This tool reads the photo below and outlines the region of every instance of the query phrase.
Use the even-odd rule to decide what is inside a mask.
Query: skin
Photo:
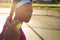
[[[20,7],[15,10],[16,16],[16,18],[20,20],[20,21],[29,22],[30,19],[32,14],[32,5],[29,3],[28,3],[24,4],[24,5]],[[20,9],[21,9],[21,10],[20,11]]]
[[[8,23],[7,21],[8,31],[6,33],[6,40],[21,40],[21,33],[16,27],[16,23],[18,23],[18,21],[16,20],[14,20],[10,23],[7,19]],[[20,36],[19,37],[19,35],[20,35]]]
[[[19,32],[21,31],[16,28],[16,23],[17,25],[20,21],[21,25],[23,21],[25,22],[29,22],[30,19],[32,14],[32,7],[30,3],[27,3],[22,6],[18,8],[15,8],[15,3],[14,6],[13,5],[12,9],[10,13],[10,16],[7,18],[6,23],[9,30],[10,31],[6,33],[6,40],[21,40],[21,34],[23,33]],[[12,20],[13,13],[15,10],[15,18]],[[22,12],[22,10],[23,10],[23,11]]]

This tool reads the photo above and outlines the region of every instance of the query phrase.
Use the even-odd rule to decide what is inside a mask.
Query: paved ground
[[[33,14],[42,15],[48,15],[58,17],[60,17],[60,10],[35,10],[34,9]]]
[[[60,17],[59,16],[60,14],[59,14],[59,11],[53,10],[53,11],[51,10],[47,12],[47,10],[44,11],[44,10],[43,11],[41,10],[38,12],[35,10],[35,12],[34,13],[36,13],[36,14],[38,13],[38,15],[34,15],[34,16],[33,15],[29,23],[28,23],[28,25],[27,25],[25,23],[23,25],[25,25],[25,26],[23,26],[23,29],[27,38],[27,40],[60,40]],[[50,15],[47,14],[52,13]],[[40,15],[39,13],[41,13]],[[45,15],[43,13],[45,13]],[[56,14],[53,13],[56,13]],[[42,14],[42,16],[41,15]],[[36,30],[34,31],[34,30]],[[35,32],[35,31],[37,31]],[[37,12],[37,13],[36,12]],[[53,14],[53,15],[52,14]],[[57,14],[57,15],[56,15]],[[36,32],[37,32],[37,33]],[[41,38],[42,37],[42,38]]]
[[[37,11],[35,10],[33,13],[36,14],[36,15],[32,15],[32,17],[29,23],[28,23],[28,25],[26,23],[23,23],[22,28],[26,36],[27,40],[60,40],[60,18],[59,15],[60,15],[59,13],[60,13],[60,12],[55,10],[53,12],[52,10],[49,10],[49,12],[47,12],[47,10],[40,10],[40,11]],[[0,33],[2,30],[3,29],[3,24],[4,24],[4,22],[5,22],[6,18],[7,18],[8,14],[0,14],[0,25],[2,26],[0,27]],[[51,15],[47,15],[47,14],[51,13]],[[55,15],[54,13],[56,13],[58,16]],[[40,15],[40,13],[42,13],[42,15]],[[53,14],[53,16],[51,16]],[[45,13],[43,14],[43,13]],[[39,14],[37,15],[37,14]],[[46,14],[44,15],[44,14]]]
[[[32,18],[28,24],[29,24],[28,26],[27,25],[26,26],[23,26],[23,29],[25,33],[27,38],[27,40],[39,40],[42,39],[40,37],[41,36],[44,40],[60,40],[60,18],[50,17],[49,16],[32,16]],[[32,31],[31,26],[37,33],[34,32],[34,31]],[[39,36],[39,35],[41,35]],[[30,26],[29,25],[30,25]],[[37,34],[38,33],[38,34]]]

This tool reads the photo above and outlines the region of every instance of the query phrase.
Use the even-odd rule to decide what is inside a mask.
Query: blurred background
[[[33,10],[32,16],[30,22],[28,23],[23,22],[22,28],[26,36],[27,40],[60,40],[60,0],[33,0],[32,4]],[[2,32],[4,23],[5,23],[6,19],[8,16],[10,12],[12,3],[13,0],[0,0],[0,34]]]

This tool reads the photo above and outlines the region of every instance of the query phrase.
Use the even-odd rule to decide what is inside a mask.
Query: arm
[[[8,15],[9,20],[12,20],[12,17],[16,8],[15,7],[16,3],[13,2],[12,5],[10,13],[9,17]]]
[[[19,29],[18,31],[16,28],[16,24],[14,23],[17,23],[17,20],[13,20],[12,22],[12,17],[15,10],[15,7],[16,3],[13,3],[11,10],[9,17],[8,17],[6,22],[8,27],[8,29],[6,35],[6,39],[9,40],[20,40],[21,36],[20,37],[21,33]]]
[[[19,31],[16,27],[16,23],[18,23],[18,21],[16,20],[14,20],[10,23],[7,19],[7,23],[8,29],[6,35],[7,40],[20,40],[21,38],[21,34],[20,29]]]

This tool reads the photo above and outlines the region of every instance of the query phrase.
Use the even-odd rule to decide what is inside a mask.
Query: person
[[[29,21],[31,18],[33,10],[32,9],[32,0],[20,0],[16,1],[18,0],[13,0],[13,2],[10,14],[7,19],[2,32],[2,40],[26,40],[26,38],[22,30],[22,26],[21,28],[22,22],[29,22]],[[12,18],[14,13],[15,11],[15,14],[14,18]]]

